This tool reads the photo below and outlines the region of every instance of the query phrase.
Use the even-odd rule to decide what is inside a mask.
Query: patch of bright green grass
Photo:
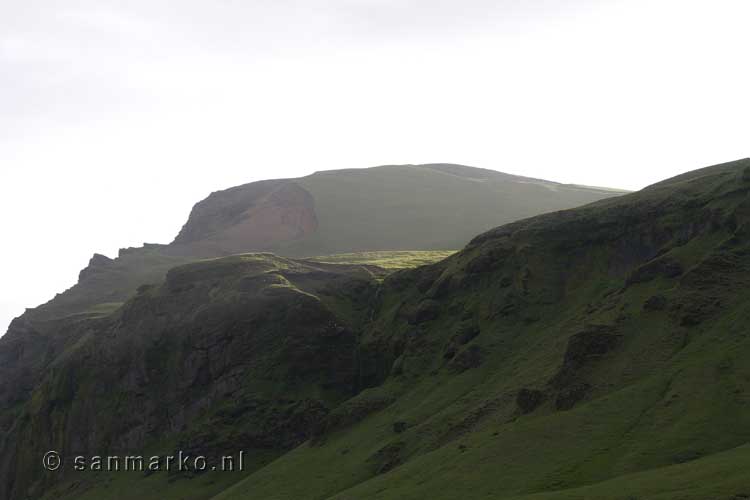
[[[376,265],[385,269],[391,269],[395,270],[416,267],[431,264],[444,259],[456,253],[456,250],[436,250],[432,251],[380,251],[368,252],[346,253],[315,257],[308,259],[315,262],[341,264],[365,264]]]
[[[89,308],[85,313],[100,315],[106,315],[110,314],[122,306],[123,302],[107,302],[103,303],[97,304]]]

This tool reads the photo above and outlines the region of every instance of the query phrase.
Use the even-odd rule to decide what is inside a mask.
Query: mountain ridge
[[[560,184],[542,181],[546,185],[562,186],[560,192],[551,194],[535,185],[524,186],[515,183],[532,179],[489,170],[450,164],[428,164],[412,166],[398,165],[317,172],[300,178],[262,180],[213,192],[194,206],[187,221],[170,244],[146,244],[142,247],[121,249],[115,259],[93,258],[89,266],[81,271],[79,282],[47,302],[24,313],[29,318],[47,319],[104,308],[123,302],[142,284],[160,282],[170,268],[198,259],[224,256],[252,251],[271,252],[292,257],[299,257],[368,251],[446,250],[459,248],[478,232],[508,221],[547,211],[575,206],[622,193],[592,189],[567,188]],[[466,175],[483,176],[493,182],[476,186]]]

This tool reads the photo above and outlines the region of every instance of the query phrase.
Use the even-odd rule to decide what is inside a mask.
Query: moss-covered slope
[[[255,473],[215,499],[508,498],[674,499],[743,498],[750,490],[748,446],[750,439],[750,342],[747,325],[750,320],[750,162],[743,161],[694,173],[615,200],[515,223],[479,236],[462,252],[438,264],[395,274],[386,280],[376,318],[361,341],[370,388],[343,406],[357,408],[369,401],[390,401],[387,407],[365,415],[356,425],[333,426],[325,438],[307,443]]]
[[[48,331],[66,332],[48,364],[30,364],[44,348],[7,357],[22,389],[5,391],[1,474],[10,497],[93,498],[279,499],[474,499],[737,499],[750,493],[750,369],[745,361],[750,357],[750,161],[746,160],[691,173],[622,197],[506,225],[478,236],[462,251],[438,263],[385,275],[375,267],[295,261],[267,255],[241,256],[189,265],[170,271],[164,286],[146,288],[113,315],[69,319]],[[255,459],[244,475],[42,475],[37,459],[49,445],[71,452],[195,449],[210,454],[244,447]]]

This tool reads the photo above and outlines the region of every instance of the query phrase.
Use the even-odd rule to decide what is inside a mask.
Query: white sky
[[[0,334],[12,317],[72,285],[94,251],[114,256],[118,248],[172,240],[194,204],[212,191],[264,178],[302,175],[318,170],[396,163],[455,162],[559,181],[635,189],[687,170],[750,155],[750,68],[748,64],[750,4],[747,0],[245,0],[87,0],[3,0],[0,4],[0,218],[3,237],[0,246]]]

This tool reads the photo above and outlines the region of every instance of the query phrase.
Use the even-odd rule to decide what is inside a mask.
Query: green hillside
[[[737,499],[750,497],[750,373],[750,286],[750,159],[678,176],[639,192],[500,226],[474,238],[463,250],[435,263],[389,272],[371,262],[415,261],[409,253],[293,259],[267,254],[250,254],[195,262],[169,270],[165,283],[145,288],[113,313],[69,317],[51,322],[17,322],[0,343],[0,432],[0,474],[7,498],[280,500],[285,499],[593,499],[632,500]],[[43,474],[38,459],[50,445],[70,453],[170,453],[182,449],[213,458],[242,449],[251,457],[244,473],[194,472]]]
[[[315,262],[343,264],[369,264],[378,266],[385,269],[396,270],[410,268],[434,263],[448,257],[457,252],[450,250],[436,250],[432,251],[383,251],[348,253],[342,253],[324,256],[312,257],[308,260]]]
[[[667,499],[746,498],[750,489],[748,441],[750,436],[750,370],[744,362],[750,354],[748,333],[750,262],[750,160],[679,178],[627,197],[568,212],[540,217],[495,230],[476,239],[466,250],[438,265],[389,277],[378,319],[368,328],[362,343],[382,354],[382,383],[371,394],[391,393],[394,403],[350,428],[332,433],[323,444],[302,445],[215,499],[358,498]]]
[[[411,166],[387,166],[369,169],[320,172],[295,181],[313,195],[319,223],[318,231],[309,238],[292,244],[286,251],[296,255],[323,254],[377,250],[396,250],[461,248],[474,236],[499,225],[543,213],[582,205],[623,193],[619,191],[580,187],[509,175],[493,171],[455,165],[415,165]]]

